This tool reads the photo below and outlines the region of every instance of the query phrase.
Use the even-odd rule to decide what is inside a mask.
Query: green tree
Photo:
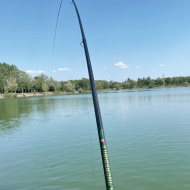
[[[103,89],[102,82],[100,81],[95,81],[97,91],[98,90],[102,90]]]
[[[111,81],[109,83],[109,88],[113,89],[114,88],[113,83],[115,82]]]
[[[65,87],[65,91],[73,93],[75,92],[75,84],[72,84],[71,81],[69,81],[64,85]]]
[[[164,79],[166,85],[170,85],[173,84],[173,78],[168,77]]]
[[[14,65],[9,65],[6,63],[0,63],[0,90],[3,94],[5,90],[5,87],[7,91],[8,90],[7,87],[10,88],[7,85],[10,85],[11,81],[13,82],[13,78],[14,78],[17,80],[19,72],[19,69]],[[11,76],[12,78],[10,78]],[[8,81],[8,84],[7,83]]]
[[[61,87],[61,86],[60,82],[59,82],[55,80],[51,77],[50,77],[47,82],[48,83],[49,91],[59,91]]]
[[[48,78],[49,80],[48,76],[44,75],[46,74],[41,74],[41,75],[34,77],[34,81],[33,86],[34,90],[38,92],[45,92],[49,90],[49,88],[47,84],[48,84]]]
[[[141,88],[143,87],[143,80],[140,78],[138,78],[137,81],[137,86]]]
[[[78,81],[78,85],[80,89],[81,88],[84,90],[90,90],[90,83],[89,79],[83,78],[82,79]]]
[[[113,88],[117,90],[119,90],[121,88],[121,84],[118,82],[114,82],[113,84]]]
[[[7,91],[7,93],[10,92],[15,92],[16,93],[18,85],[16,78],[15,78],[11,76],[7,78],[6,83],[4,88],[6,93]]]
[[[19,76],[17,80],[18,82],[18,91],[23,93],[23,92],[25,93],[30,91],[31,93],[32,87],[32,83],[33,79],[28,73],[21,71],[19,72]]]
[[[129,89],[130,87],[130,86],[129,82],[126,81],[121,83],[123,84],[121,85],[123,89]]]
[[[155,85],[158,86],[164,86],[165,84],[165,80],[161,78],[157,78],[155,81]]]

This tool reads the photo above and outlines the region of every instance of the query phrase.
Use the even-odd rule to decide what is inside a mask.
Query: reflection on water
[[[6,99],[0,100],[0,190],[31,190],[35,189],[40,190],[48,189],[50,190],[69,189],[74,190],[105,189],[94,113],[91,95],[72,95],[68,96],[40,97],[14,99]],[[115,188],[122,190],[135,190],[139,189],[154,190],[190,190],[190,137],[190,116],[190,88],[173,88],[169,89],[159,89],[137,90],[121,91],[98,94],[104,126],[106,134]]]
[[[0,99],[0,131],[10,130],[10,129],[20,125],[20,123],[23,119],[28,117],[32,117],[32,120],[28,122],[32,122],[35,117],[38,119],[38,116],[43,115],[45,116],[53,110],[60,110],[60,112],[56,113],[60,116],[67,117],[71,117],[73,112],[75,111],[73,107],[77,106],[77,102],[73,96],[58,96],[54,97],[37,97],[29,98],[7,99]]]
[[[48,107],[49,105],[47,100],[45,99],[36,99],[36,101],[34,97],[33,99],[27,98],[20,98],[18,99],[4,99],[0,100],[0,133],[3,132],[7,132],[5,131],[16,129],[14,128],[19,127],[21,120],[23,120],[23,118],[27,118],[29,114],[30,114],[35,111],[40,112],[44,112],[48,111]]]

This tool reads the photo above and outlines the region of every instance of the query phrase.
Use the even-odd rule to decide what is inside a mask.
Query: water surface
[[[101,162],[95,119],[91,95],[71,95],[67,96],[38,97],[14,99],[0,99],[0,190],[57,190],[61,189],[74,190],[105,189],[104,180]],[[115,189],[122,190],[190,190],[190,184],[190,107],[190,88],[177,88],[138,90],[121,91],[99,94],[99,99],[109,152],[111,166]]]

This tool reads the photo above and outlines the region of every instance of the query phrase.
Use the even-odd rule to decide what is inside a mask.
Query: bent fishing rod
[[[72,0],[73,5],[74,5],[79,23],[80,28],[82,37],[82,42],[84,49],[87,65],[89,75],[90,83],[92,94],[93,101],[96,119],[100,147],[104,173],[105,178],[106,188],[108,190],[114,190],[113,185],[111,172],[109,162],[107,148],[105,137],[102,120],[99,104],[97,94],[92,68],[91,63],[90,57],[84,31],[79,13],[78,9],[74,0]]]

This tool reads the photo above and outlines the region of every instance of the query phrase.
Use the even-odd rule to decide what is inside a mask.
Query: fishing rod
[[[96,89],[96,87],[93,74],[90,57],[88,49],[87,42],[85,36],[84,31],[79,13],[78,9],[74,0],[72,0],[72,2],[75,8],[79,23],[82,37],[82,43],[84,48],[86,59],[88,70],[92,95],[94,107],[96,119],[98,134],[99,138],[99,142],[101,151],[101,155],[102,159],[104,174],[105,178],[106,188],[108,190],[114,190],[113,185],[111,172],[109,162],[107,148],[105,137],[102,120],[99,104]]]

